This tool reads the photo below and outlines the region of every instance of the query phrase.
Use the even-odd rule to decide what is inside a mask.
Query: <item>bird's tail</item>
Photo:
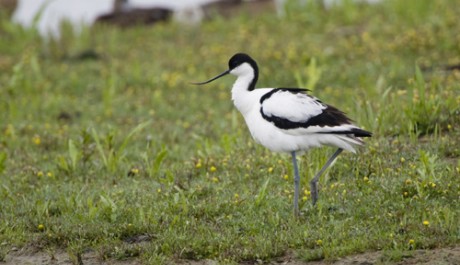
[[[344,148],[347,150],[351,150],[349,151],[355,152],[354,147],[352,146],[359,145],[363,145],[366,143],[360,138],[367,137],[371,137],[372,133],[359,128],[354,128],[346,132],[340,133],[337,135],[344,143],[344,144],[348,146],[350,148]]]
[[[354,153],[355,151],[354,146],[359,145],[363,145],[364,141],[360,138],[367,137],[371,137],[372,133],[350,124],[350,125],[332,129],[327,131],[320,132],[321,134],[325,134],[334,135],[336,140],[338,140],[333,143],[331,142],[323,144],[329,144],[329,145],[341,147],[343,149]]]

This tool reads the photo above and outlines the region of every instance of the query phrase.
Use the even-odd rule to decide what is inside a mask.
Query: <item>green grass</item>
[[[351,2],[325,10],[316,5],[299,6],[292,0],[286,8],[286,16],[280,19],[269,13],[255,17],[244,15],[228,20],[218,19],[193,28],[172,23],[122,30],[106,27],[87,28],[77,37],[65,26],[62,41],[42,42],[35,31],[18,28],[2,16],[0,24],[0,261],[14,247],[31,246],[51,253],[58,248],[66,249],[75,263],[88,248],[96,251],[101,259],[138,257],[146,264],[166,263],[179,259],[214,259],[225,263],[260,260],[267,261],[291,253],[302,260],[335,259],[349,254],[384,249],[390,258],[409,250],[450,246],[460,243],[460,72],[439,71],[442,65],[460,63],[459,5],[449,0],[389,0],[379,5],[358,5]],[[260,87],[310,85],[314,95],[343,110],[359,124],[375,134],[357,154],[344,154],[320,181],[320,198],[317,207],[312,207],[308,197],[309,180],[334,149],[313,150],[300,159],[303,189],[302,216],[294,219],[292,208],[293,185],[291,161],[288,155],[274,154],[253,142],[240,115],[231,104],[230,88],[234,78],[229,77],[204,87],[191,86],[188,82],[205,80],[226,69],[228,57],[239,51],[250,53],[260,64]],[[125,243],[141,236],[149,238],[142,245]],[[85,57],[88,51],[95,52],[97,57]]]

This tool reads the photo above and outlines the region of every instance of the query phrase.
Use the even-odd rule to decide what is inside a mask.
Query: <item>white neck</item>
[[[252,97],[250,96],[251,92],[248,89],[254,77],[253,70],[242,75],[239,75],[232,88],[232,99],[236,108],[244,115],[251,110],[252,107],[254,106]]]

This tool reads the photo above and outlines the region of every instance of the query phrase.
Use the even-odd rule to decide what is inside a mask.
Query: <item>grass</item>
[[[99,26],[85,30],[77,37],[65,26],[61,40],[47,42],[40,39],[36,31],[21,28],[9,22],[4,14],[0,20],[0,174],[0,261],[14,247],[31,246],[51,253],[61,247],[68,252],[76,265],[88,248],[96,251],[101,259],[138,257],[146,264],[170,263],[178,259],[214,259],[224,263],[262,260],[269,261],[290,253],[303,260],[334,259],[355,253],[383,249],[392,260],[409,250],[450,246],[460,243],[460,71],[441,71],[443,65],[460,63],[460,39],[458,24],[459,5],[450,0],[387,1],[377,5],[343,4],[325,10],[315,4],[304,6],[289,1],[282,19],[268,13],[254,17],[244,14],[229,20],[217,19],[192,28],[171,23],[125,30]],[[291,160],[287,155],[273,154],[253,142],[240,115],[232,106],[229,89],[234,79],[226,78],[212,85],[201,87],[190,86],[188,82],[204,80],[226,69],[227,58],[239,51],[250,53],[261,64],[260,88],[276,84],[283,86],[311,86],[314,95],[342,109],[359,124],[375,134],[357,154],[344,154],[320,181],[320,198],[317,207],[310,206],[308,182],[334,149],[313,150],[300,158],[303,191],[302,217],[294,219],[292,209],[293,184]],[[129,244],[140,238],[147,238],[143,244]]]

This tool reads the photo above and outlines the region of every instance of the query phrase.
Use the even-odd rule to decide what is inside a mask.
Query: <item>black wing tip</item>
[[[358,128],[352,128],[352,129],[340,131],[330,131],[320,132],[320,133],[325,134],[329,134],[346,135],[352,135],[355,137],[372,137],[372,133],[368,131]]]
[[[306,88],[302,88],[286,87],[279,87],[274,89],[277,89],[279,92],[279,90],[284,91],[288,91],[292,93],[296,93],[311,92],[312,90]]]
[[[355,137],[372,137],[372,132],[367,131],[359,128],[355,128],[351,130],[351,133],[354,134]]]

